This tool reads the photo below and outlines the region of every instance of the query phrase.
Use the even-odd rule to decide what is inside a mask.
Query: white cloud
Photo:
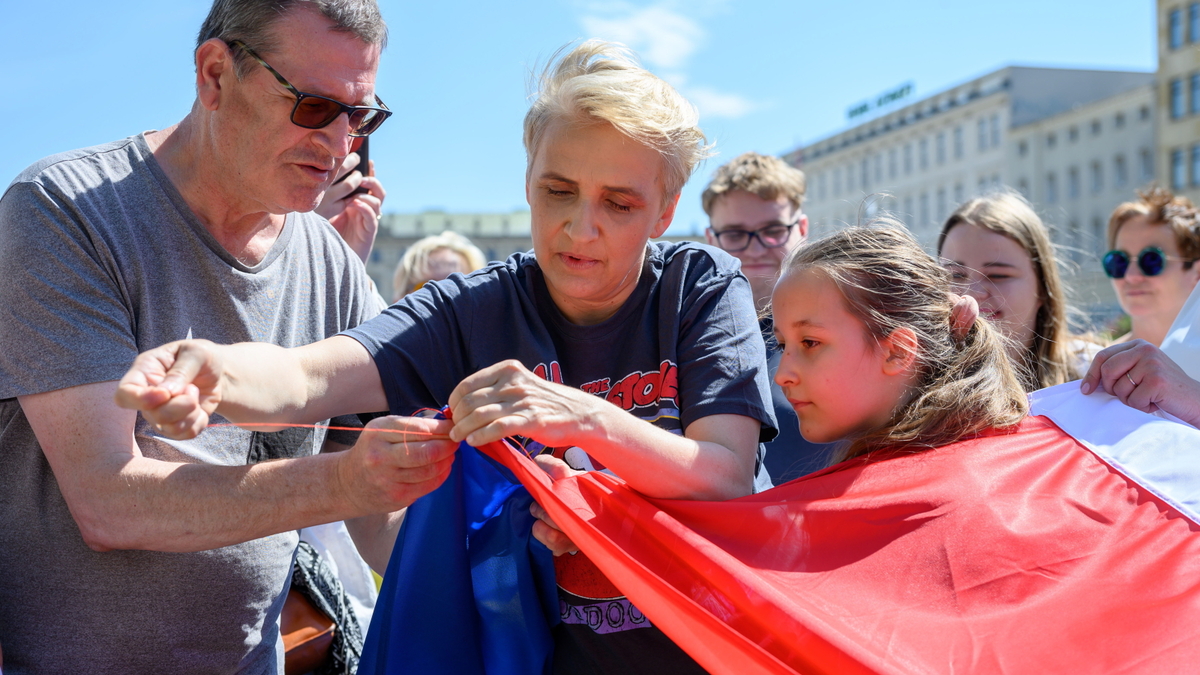
[[[681,92],[698,108],[702,119],[717,117],[737,119],[755,110],[760,106],[740,95],[729,93],[723,93],[709,87],[687,88]]]
[[[588,4],[580,22],[588,37],[595,37],[623,43],[637,52],[644,62],[697,106],[703,118],[739,118],[757,109],[758,105],[741,95],[722,92],[707,86],[688,86],[686,68],[691,57],[703,44],[707,36],[705,29],[694,19],[676,8],[683,7],[692,15],[708,15],[719,12],[727,4],[726,0],[696,0],[688,5],[671,0],[663,0],[649,6],[639,7],[624,1]]]
[[[626,5],[616,5],[621,11],[607,17],[589,15],[581,18],[581,24],[590,37],[598,37],[624,43],[637,51],[647,64],[659,68],[674,69],[683,66],[699,46],[705,36],[703,28],[690,18],[661,5],[637,8]]]

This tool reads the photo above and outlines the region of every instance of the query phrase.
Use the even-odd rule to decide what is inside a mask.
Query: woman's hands
[[[1153,412],[1160,409],[1194,426],[1200,427],[1200,383],[1192,379],[1173,361],[1157,347],[1141,339],[1111,346],[1098,353],[1081,383],[1081,391],[1086,395],[1100,389],[1112,395],[1125,404],[1144,412]]]

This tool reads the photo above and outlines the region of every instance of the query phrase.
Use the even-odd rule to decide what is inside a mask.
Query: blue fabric
[[[358,672],[363,675],[409,674],[521,675],[551,672],[553,643],[550,628],[560,620],[551,552],[531,536],[530,496],[509,471],[464,442],[460,445],[450,476],[440,488],[410,505],[392,554],[367,636]]]

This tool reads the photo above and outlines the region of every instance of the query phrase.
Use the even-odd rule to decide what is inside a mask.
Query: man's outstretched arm
[[[274,461],[245,466],[222,466],[164,461],[142,456],[133,435],[136,412],[116,408],[111,402],[118,383],[106,381],[19,398],[86,544],[96,550],[131,549],[190,551],[211,549],[293,529],[333,521],[395,511],[437,487],[449,473],[455,444],[428,438],[449,432],[448,423],[422,419],[391,417],[374,420],[348,452]]]
[[[120,382],[115,397],[119,406],[138,411],[163,434],[178,441],[195,437],[207,424],[210,413],[217,412],[235,423],[309,423],[346,413],[369,412],[388,409],[379,373],[367,349],[350,337],[337,336],[308,345],[290,349],[263,343],[219,345],[203,340],[176,341],[140,354]]]

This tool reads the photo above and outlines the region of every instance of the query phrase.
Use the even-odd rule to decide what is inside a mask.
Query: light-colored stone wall
[[[1193,106],[1192,77],[1200,74],[1200,35],[1193,35],[1189,18],[1194,4],[1200,13],[1200,3],[1193,1],[1157,0],[1158,54],[1157,103],[1158,137],[1156,158],[1160,183],[1200,203],[1200,154],[1194,158],[1192,154],[1200,152],[1200,110]],[[1170,44],[1170,15],[1178,10],[1182,26],[1181,44],[1175,49]],[[1177,116],[1172,113],[1172,83],[1181,88],[1183,113]],[[1183,163],[1181,177],[1173,174],[1173,158],[1177,152]],[[1198,92],[1196,103],[1200,103],[1200,92]]]

